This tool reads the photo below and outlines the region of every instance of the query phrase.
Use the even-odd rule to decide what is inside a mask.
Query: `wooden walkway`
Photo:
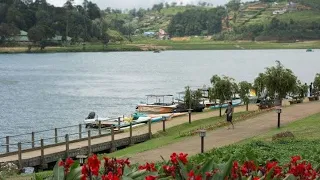
[[[25,167],[45,166],[49,163],[56,162],[60,158],[70,157],[74,157],[79,154],[97,153],[104,151],[115,151],[119,147],[125,147],[137,143],[143,142],[151,138],[152,134],[162,130],[163,126],[162,123],[154,123],[149,126],[147,125],[135,128],[131,131],[126,131],[122,133],[112,133],[115,135],[103,135],[90,138],[83,138],[79,140],[71,141],[68,143],[65,142],[46,146],[43,146],[43,149],[38,147],[33,149],[25,150],[19,153],[18,151],[8,153],[4,154],[0,154],[0,163],[7,162],[13,162],[18,164],[20,168]],[[209,111],[211,112],[197,113],[192,114],[192,121],[196,121],[202,119],[219,115],[219,111]],[[188,122],[188,116],[184,116],[182,117],[178,117],[166,122],[166,128],[172,127],[181,124]],[[245,106],[235,107],[235,112],[245,111]],[[250,105],[248,110],[257,110],[257,105]]]

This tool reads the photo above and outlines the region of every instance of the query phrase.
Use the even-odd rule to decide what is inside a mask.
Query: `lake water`
[[[240,50],[230,51],[167,51],[159,53],[147,52],[84,53],[27,54],[0,55],[0,137],[59,127],[81,123],[90,111],[95,111],[99,117],[110,117],[133,113],[138,102],[146,100],[145,94],[175,94],[184,90],[184,86],[202,86],[209,83],[211,76],[215,74],[234,77],[238,81],[246,80],[252,82],[259,72],[263,72],[265,67],[275,65],[275,60],[279,60],[288,68],[292,69],[302,82],[311,82],[317,72],[320,72],[320,51],[308,53],[303,50]]]

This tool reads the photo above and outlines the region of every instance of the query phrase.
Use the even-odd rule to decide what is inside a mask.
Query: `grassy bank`
[[[135,41],[131,43],[127,42],[120,44],[110,44],[104,48],[102,44],[87,44],[85,48],[81,45],[66,46],[52,47],[46,47],[43,51],[36,47],[32,48],[30,52],[28,52],[28,47],[0,47],[0,53],[49,53],[70,52],[102,52],[125,51],[144,51],[156,49],[177,50],[235,50],[258,49],[309,49],[307,48],[316,49],[320,49],[320,41],[311,41],[291,43],[260,42],[238,41],[240,42],[234,41],[227,42],[221,41],[213,41],[196,38],[192,39],[183,41],[164,41],[148,39],[142,39]]]
[[[319,119],[320,121],[320,113],[291,123],[286,125],[279,129],[274,129],[264,134],[248,139],[236,144],[216,149],[213,150],[204,154],[200,154],[192,157],[192,161],[196,163],[203,162],[203,160],[213,156],[216,162],[224,162],[228,159],[230,155],[234,155],[238,161],[244,161],[248,159],[255,160],[259,163],[263,163],[267,161],[274,160],[284,163],[288,162],[288,158],[295,155],[301,155],[303,159],[307,160],[316,164],[320,164],[320,158],[317,156],[320,152],[320,134],[318,133],[320,126]],[[285,138],[273,141],[272,140],[272,136],[278,133],[288,131],[293,133],[295,137],[292,139]]]
[[[145,151],[158,148],[163,146],[183,140],[191,136],[198,135],[197,130],[201,129],[205,129],[208,131],[227,126],[228,125],[225,121],[225,116],[221,117],[213,117],[192,122],[192,124],[186,123],[169,128],[164,132],[160,132],[154,135],[154,138],[148,141],[123,149],[107,155],[103,154],[102,156],[115,157],[129,157],[134,154]],[[240,112],[234,114],[234,122],[243,121],[262,114],[268,111],[250,111],[248,112]]]

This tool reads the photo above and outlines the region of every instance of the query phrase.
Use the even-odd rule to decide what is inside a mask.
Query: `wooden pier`
[[[121,148],[146,141],[152,138],[151,120],[149,120],[144,123],[149,124],[142,127],[137,131],[133,131],[133,126],[136,124],[131,124],[127,128],[127,130],[120,129],[119,127],[114,127],[102,128],[100,121],[97,129],[92,129],[83,132],[82,129],[83,124],[77,125],[79,129],[78,133],[59,135],[57,130],[64,130],[60,133],[68,132],[68,129],[76,126],[72,126],[52,129],[47,131],[54,131],[54,136],[44,139],[35,140],[35,134],[45,131],[33,132],[26,134],[22,134],[21,136],[30,135],[30,141],[27,141],[15,143],[10,143],[10,138],[17,137],[20,135],[4,137],[6,143],[0,146],[5,148],[5,153],[0,154],[0,164],[10,162],[18,165],[20,169],[24,167],[38,167],[42,169],[45,169],[49,163],[53,163],[61,159],[68,157],[74,158],[78,155],[88,155],[92,153],[105,152],[112,152],[117,150],[117,148]],[[45,145],[45,140],[53,140],[49,142]],[[70,139],[70,136],[75,136],[78,138]],[[30,146],[23,148],[27,143]],[[62,136],[64,140],[59,141]],[[15,150],[9,151],[15,147]],[[97,135],[91,135],[95,133]]]

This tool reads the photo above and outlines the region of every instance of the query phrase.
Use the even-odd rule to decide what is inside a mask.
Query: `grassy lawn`
[[[320,135],[319,131],[320,127],[320,113],[308,117],[304,119],[297,121],[291,123],[286,125],[279,129],[276,128],[269,132],[268,133],[257,136],[249,140],[255,140],[270,141],[273,135],[274,135],[281,132],[288,131],[292,132],[295,136],[295,139],[300,140],[320,140]]]

